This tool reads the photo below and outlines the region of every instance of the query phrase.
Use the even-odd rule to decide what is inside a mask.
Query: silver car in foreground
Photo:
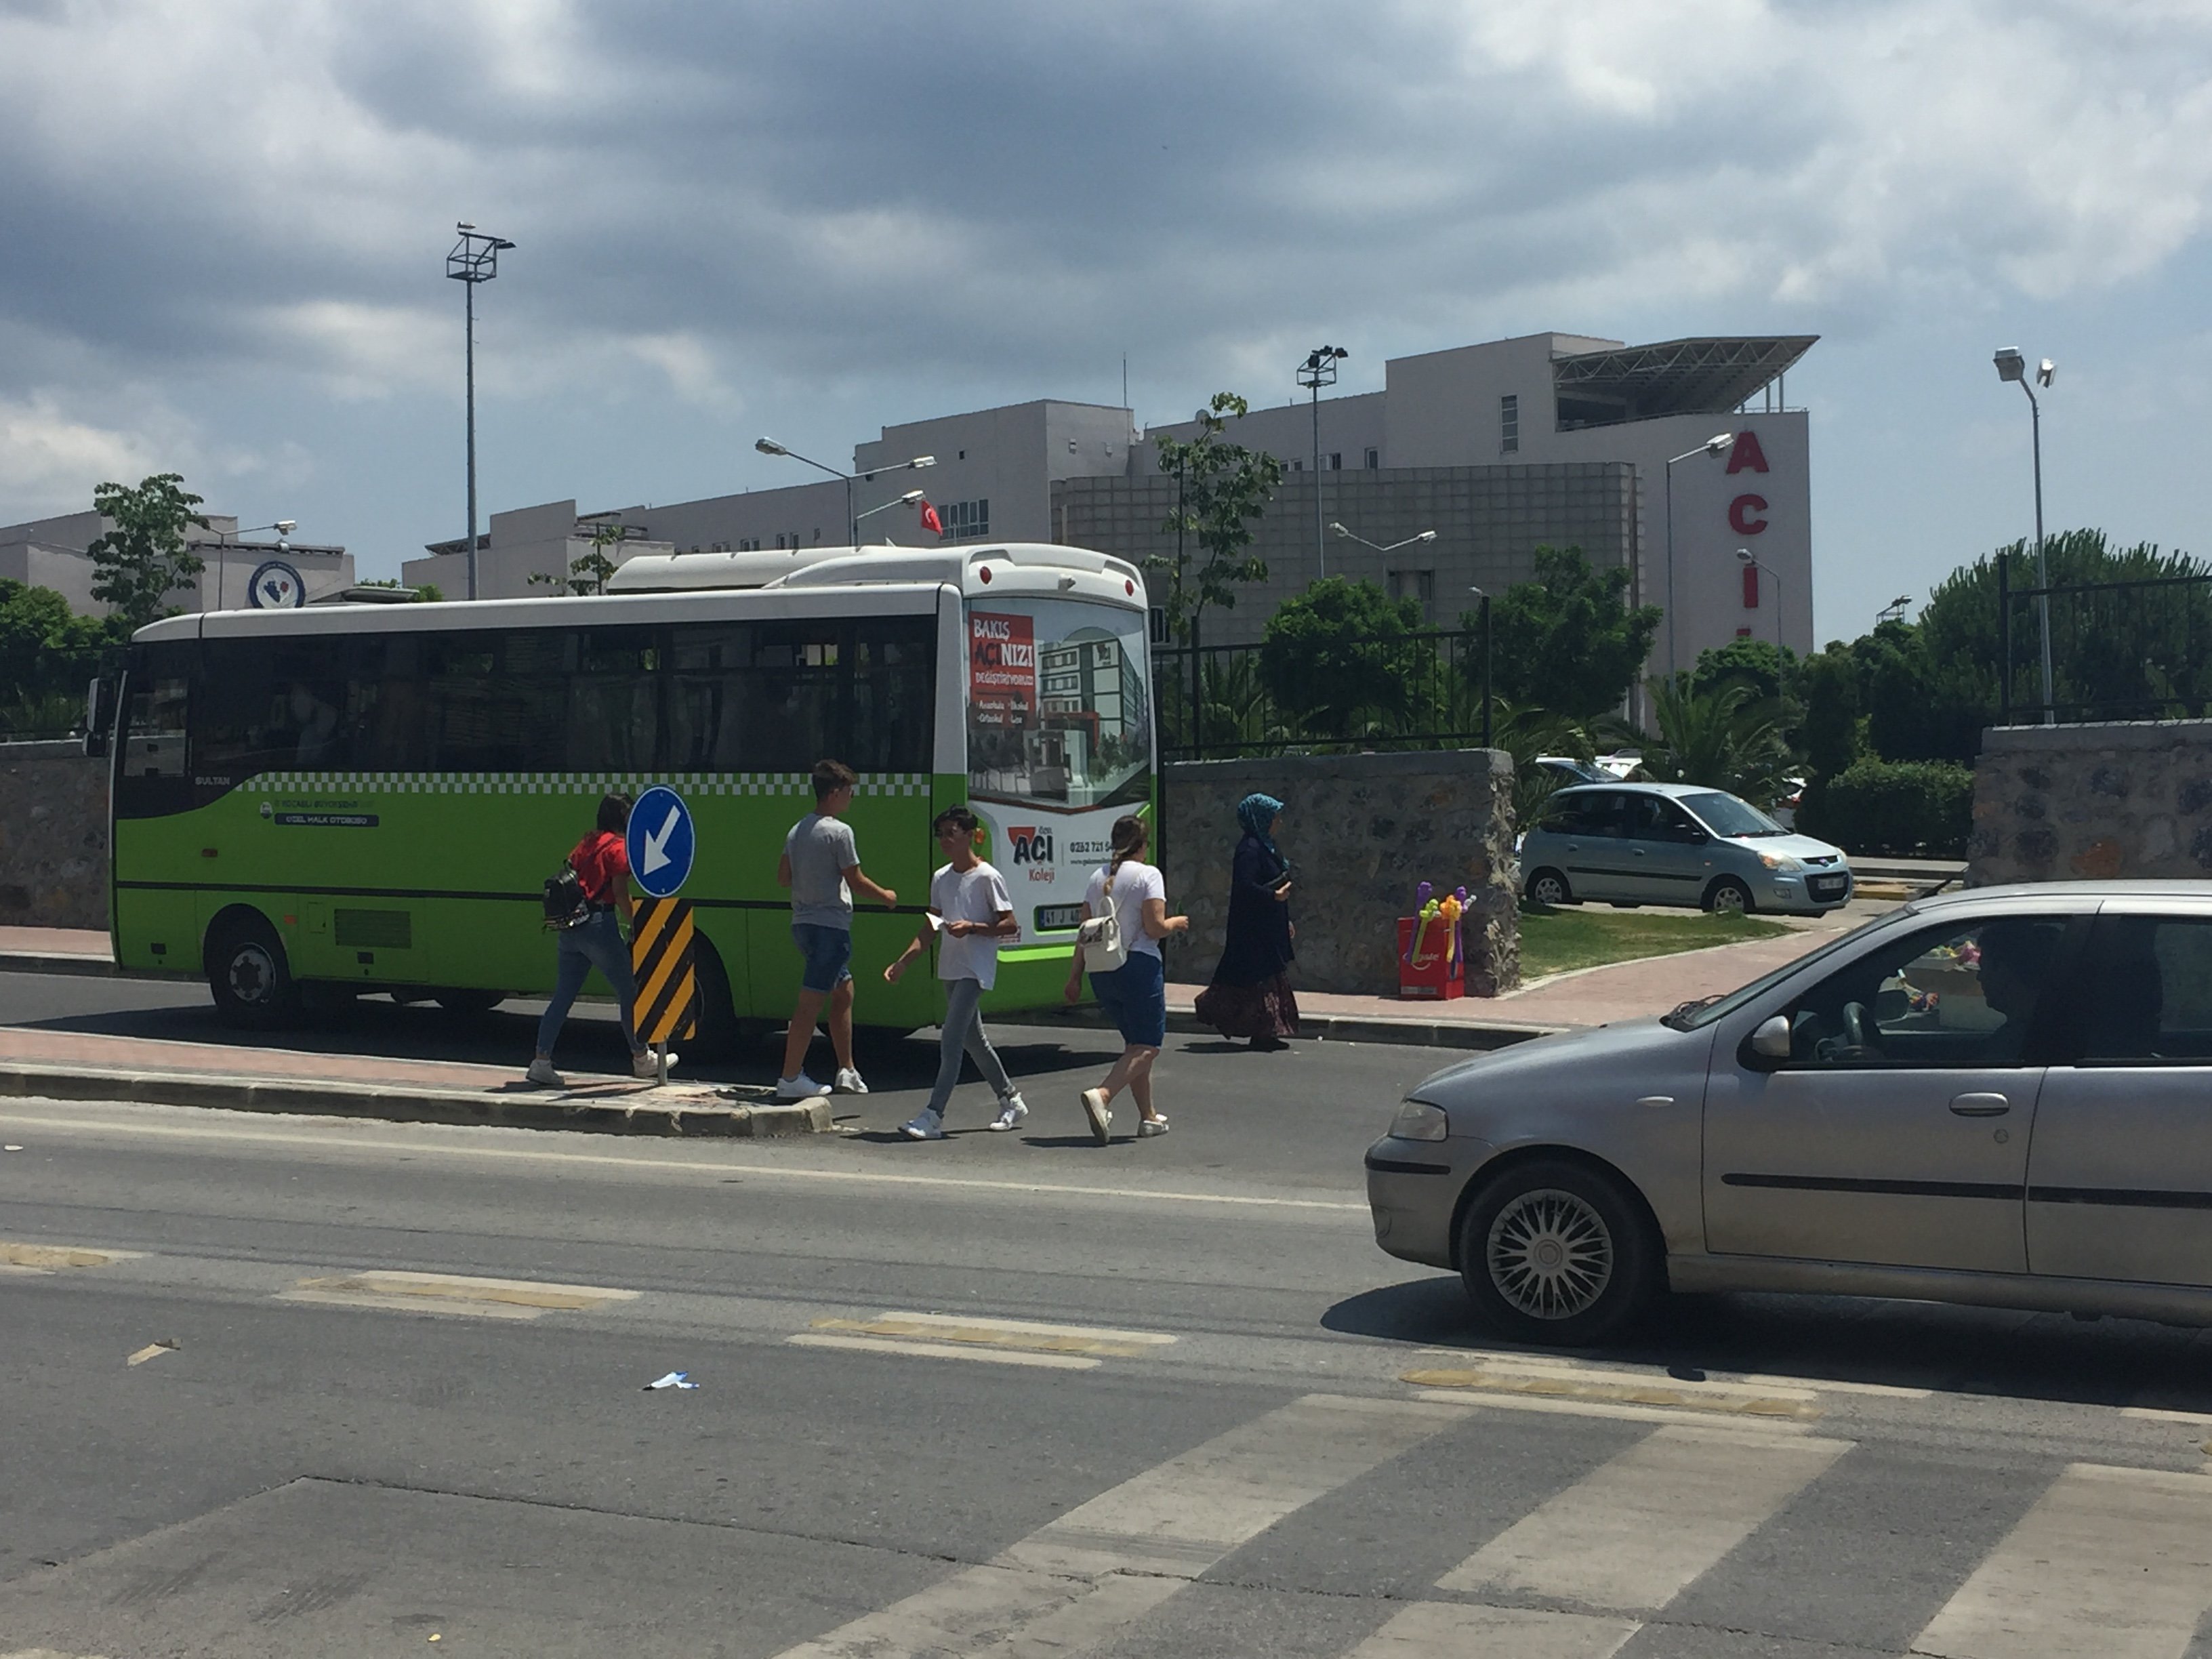
[[[1462,1062],[1419,1084],[1365,1158],[1376,1241],[1393,1256],[1458,1271],[1484,1322],[1511,1338],[1567,1346],[1603,1342],[1665,1292],[1758,1290],[1899,1297],[2212,1324],[2212,882],[2050,883],[1935,896],[1904,907],[1731,994],[1647,1019],[1537,1040]]]
[[[1788,830],[1733,794],[1700,786],[1656,783],[1609,783],[1560,789],[1550,797],[1540,822],[1523,836],[1518,853],[1524,895],[1546,907],[1588,901],[1698,906],[1717,911],[1765,910],[1816,915],[1847,903],[1853,892],[1853,877],[1844,854],[1833,846]]]

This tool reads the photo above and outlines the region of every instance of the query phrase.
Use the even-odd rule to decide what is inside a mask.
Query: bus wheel
[[[736,1017],[726,970],[714,946],[702,934],[695,933],[693,948],[696,995],[696,1036],[688,1040],[690,1049],[703,1061],[720,1061],[734,1058],[743,1046],[742,1024]]]
[[[446,989],[434,992],[433,997],[441,1010],[452,1015],[474,1017],[489,1012],[506,999],[500,992],[473,989]]]
[[[252,1030],[275,1029],[293,1022],[300,1009],[300,994],[281,943],[265,921],[251,914],[224,921],[211,935],[205,956],[210,986],[219,1018],[228,1025]]]

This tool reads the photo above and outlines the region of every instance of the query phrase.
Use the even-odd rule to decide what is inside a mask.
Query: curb
[[[1492,1020],[1480,1024],[1387,1018],[1301,1013],[1301,1038],[1492,1051],[1580,1027]],[[1085,1005],[1077,1010],[993,1013],[988,1017],[993,1025],[1110,1029],[1111,1023],[1096,1005]],[[1170,1010],[1166,1021],[1169,1031],[1186,1035],[1215,1035],[1215,1028],[1201,1022],[1190,1012]]]
[[[662,1103],[629,1095],[618,1101],[573,1103],[556,1097],[486,1096],[479,1092],[198,1076],[150,1071],[13,1064],[0,1066],[0,1096],[128,1103],[374,1120],[687,1138],[772,1138],[833,1132],[828,1101],[782,1103],[727,1103],[695,1098]]]
[[[110,977],[118,975],[116,967],[111,957],[68,953],[32,952],[0,952],[0,973],[42,974],[65,975]]]

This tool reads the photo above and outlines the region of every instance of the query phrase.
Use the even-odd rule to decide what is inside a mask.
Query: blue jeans
[[[623,1036],[633,1054],[641,1051],[632,1024],[635,987],[629,946],[622,938],[614,911],[594,912],[586,922],[559,933],[556,982],[553,996],[541,1018],[537,1042],[538,1052],[550,1057],[568,1013],[591,969],[596,967],[616,993]]]
[[[1120,969],[1089,975],[1094,998],[1109,1012],[1126,1044],[1158,1048],[1165,1045],[1165,1003],[1164,961],[1159,955],[1132,951]]]

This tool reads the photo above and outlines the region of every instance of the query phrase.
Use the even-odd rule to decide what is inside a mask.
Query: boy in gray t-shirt
[[[888,907],[896,904],[896,893],[870,880],[860,868],[854,834],[841,815],[850,806],[857,775],[840,762],[823,760],[811,769],[817,810],[793,826],[779,865],[778,881],[793,894],[793,936],[803,958],[802,985],[787,1037],[783,1071],[777,1085],[777,1098],[793,1100],[827,1096],[832,1088],[815,1083],[804,1071],[805,1054],[826,1001],[837,1068],[833,1086],[837,1092],[867,1093],[854,1063],[852,1034],[851,926],[854,890]]]

